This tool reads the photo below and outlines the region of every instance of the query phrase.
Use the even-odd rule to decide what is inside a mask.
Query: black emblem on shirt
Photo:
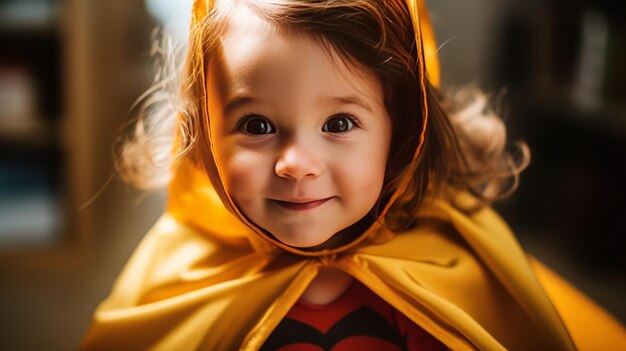
[[[348,314],[338,321],[325,333],[321,332],[309,325],[293,319],[288,318],[284,318],[279,324],[261,348],[261,351],[272,351],[296,343],[307,343],[319,346],[325,350],[329,350],[336,344],[341,341],[350,337],[359,336],[367,336],[376,338],[387,341],[404,349],[405,340],[400,335],[397,329],[392,325],[382,316],[367,306],[363,306]]]

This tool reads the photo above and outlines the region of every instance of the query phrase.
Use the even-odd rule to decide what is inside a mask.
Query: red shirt
[[[422,351],[448,350],[444,345],[387,303],[362,284],[355,280],[345,293],[334,302],[324,305],[317,305],[305,302],[300,298],[266,341],[261,350],[266,351],[317,351],[326,350],[339,351],[358,350],[397,351],[401,350]]]

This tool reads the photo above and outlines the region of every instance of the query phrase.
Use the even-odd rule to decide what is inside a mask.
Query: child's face
[[[222,172],[226,189],[238,207],[249,219],[284,243],[296,247],[309,247],[322,244],[336,233],[354,224],[370,212],[382,189],[391,132],[390,119],[385,109],[381,84],[371,73],[351,64],[345,65],[337,55],[331,54],[317,41],[305,34],[272,29],[269,25],[250,13],[233,15],[238,20],[229,22],[227,32],[222,41],[223,52],[220,58],[210,64],[208,81],[209,111],[216,149],[216,160]]]

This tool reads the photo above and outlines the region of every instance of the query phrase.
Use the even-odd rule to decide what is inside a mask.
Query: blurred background
[[[163,210],[166,198],[165,192],[141,193],[122,183],[113,171],[112,146],[127,120],[131,105],[150,85],[155,71],[149,55],[152,35],[157,25],[166,25],[177,37],[184,37],[188,21],[190,0],[0,0],[0,348],[10,350],[75,350],[98,303],[108,294],[110,287],[134,248]],[[523,246],[612,312],[621,322],[626,322],[624,256],[620,239],[626,232],[621,222],[626,218],[626,72],[626,22],[618,2],[571,0],[476,0],[472,1],[428,0],[439,43],[444,86],[475,84],[503,97],[504,116],[513,140],[526,140],[534,156],[530,168],[523,174],[520,188],[513,197],[495,206],[515,230]]]

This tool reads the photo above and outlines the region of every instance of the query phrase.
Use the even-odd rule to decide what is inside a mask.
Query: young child
[[[194,6],[193,23],[181,87],[182,105],[172,121],[156,127],[157,132],[174,135],[175,142],[158,144],[155,152],[174,151],[167,211],[143,240],[116,283],[110,296],[99,307],[82,349],[237,350],[470,350],[569,350],[624,342],[624,328],[523,252],[503,222],[486,206],[505,192],[506,178],[515,178],[524,165],[504,153],[504,128],[494,116],[455,111],[439,99],[435,46],[423,3],[412,0],[341,1],[295,0],[198,0]],[[137,138],[127,146],[126,157],[155,144],[140,128]],[[580,332],[579,316],[603,328],[603,334]],[[575,302],[585,314],[573,316],[561,301]],[[145,169],[127,169],[131,176]]]

